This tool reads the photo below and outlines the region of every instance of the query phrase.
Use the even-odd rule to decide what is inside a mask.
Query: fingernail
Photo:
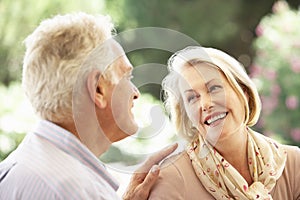
[[[158,173],[159,169],[159,166],[158,165],[154,165],[151,169],[151,173],[155,174]]]
[[[170,145],[165,147],[166,148],[171,149],[176,147],[174,146],[178,146],[178,145],[177,141],[176,143]]]

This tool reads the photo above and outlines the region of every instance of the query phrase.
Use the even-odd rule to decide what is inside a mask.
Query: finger
[[[158,165],[154,165],[149,172],[145,178],[143,182],[139,187],[142,188],[144,192],[142,193],[146,195],[145,198],[148,197],[150,191],[153,186],[159,177],[159,175],[160,169]],[[141,198],[143,198],[142,196]]]
[[[176,142],[175,144],[168,146],[156,153],[150,156],[145,163],[150,166],[149,169],[154,165],[159,163],[160,162],[166,157],[175,151],[178,146],[178,145]]]
[[[166,157],[172,153],[177,149],[178,145],[176,142],[175,144],[168,146],[156,153],[149,157],[145,162],[136,172],[141,173],[148,173],[148,172],[153,166],[158,164]]]

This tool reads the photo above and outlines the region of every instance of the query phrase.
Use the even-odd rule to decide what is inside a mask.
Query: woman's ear
[[[94,71],[90,72],[87,78],[87,86],[89,95],[92,101],[93,102],[94,102],[97,107],[101,108],[105,108],[107,104],[107,100],[105,98],[105,89],[104,91],[105,84],[100,82],[101,72],[98,70],[92,70]]]

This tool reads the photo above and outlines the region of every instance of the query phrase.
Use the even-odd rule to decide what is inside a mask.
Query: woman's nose
[[[212,100],[211,95],[207,94],[206,95],[202,95],[201,98],[201,109],[206,112],[210,110],[213,106],[213,104]]]

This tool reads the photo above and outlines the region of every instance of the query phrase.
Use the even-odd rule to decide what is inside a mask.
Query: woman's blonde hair
[[[174,123],[178,133],[186,139],[191,140],[194,136],[196,132],[190,119],[188,118],[178,86],[181,72],[181,69],[185,66],[195,66],[199,63],[203,63],[204,62],[216,66],[225,76],[228,82],[244,103],[245,115],[244,124],[248,126],[253,126],[257,121],[259,117],[261,109],[261,103],[257,89],[255,85],[247,74],[243,66],[235,59],[222,51],[212,48],[208,48],[197,46],[191,46],[177,52],[170,57],[168,61],[168,66],[169,74],[163,79],[162,88],[164,92],[165,102],[165,106],[170,115],[172,122]],[[248,102],[245,92],[248,94]]]
[[[63,15],[58,15],[50,19],[45,20],[36,28],[34,32],[25,39],[26,52],[24,58],[22,84],[26,94],[36,112],[41,118],[56,122],[64,120],[70,120],[72,116],[72,90],[77,78],[78,71],[86,58],[94,49],[106,40],[112,37],[114,27],[109,16],[96,15],[94,16],[82,12]],[[104,59],[105,52],[101,52],[104,54],[98,56]]]

